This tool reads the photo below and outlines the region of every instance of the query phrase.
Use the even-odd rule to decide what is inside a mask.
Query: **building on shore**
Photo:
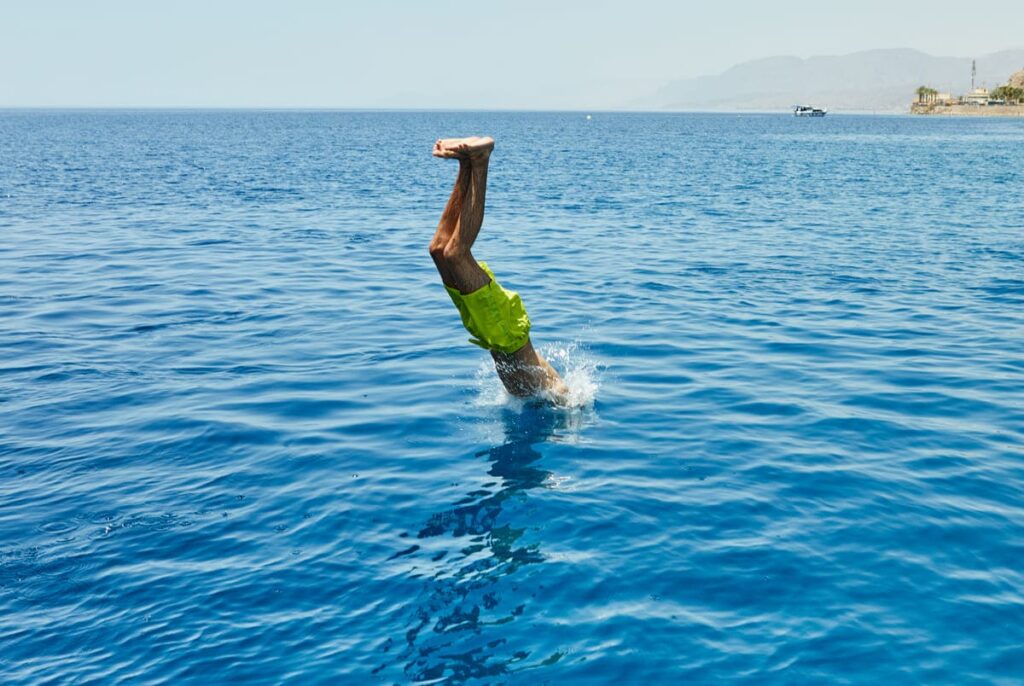
[[[962,104],[980,106],[988,106],[990,99],[990,91],[984,87],[974,88],[970,93],[960,97],[960,103]]]
[[[974,82],[975,72],[972,63],[972,90],[966,94],[954,97],[949,93],[941,93],[924,85],[917,89],[917,99],[911,104],[911,114],[937,115],[986,116],[1024,116],[1024,68],[1010,76],[1006,84],[991,90],[985,87],[977,87]]]

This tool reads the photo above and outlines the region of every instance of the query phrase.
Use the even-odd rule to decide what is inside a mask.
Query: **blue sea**
[[[0,122],[0,684],[1022,684],[1024,673],[1024,121],[912,117],[657,114],[215,111],[6,111]],[[429,155],[436,137],[494,135],[486,222],[475,251],[527,303],[534,340],[570,382],[574,406],[556,410],[506,396],[484,351],[470,345],[426,251],[457,167]]]

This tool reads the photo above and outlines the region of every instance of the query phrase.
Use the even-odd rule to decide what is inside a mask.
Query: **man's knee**
[[[432,241],[428,248],[429,253],[436,263],[437,262],[444,259],[446,242]]]
[[[454,241],[449,241],[442,249],[441,254],[444,260],[451,262],[467,259],[469,255],[468,249]]]

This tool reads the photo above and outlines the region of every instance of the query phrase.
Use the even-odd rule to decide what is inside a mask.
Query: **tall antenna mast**
[[[971,87],[972,93],[975,89],[976,71],[976,60],[972,60],[972,78]]]

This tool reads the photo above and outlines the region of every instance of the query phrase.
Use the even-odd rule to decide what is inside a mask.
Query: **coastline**
[[[1024,117],[1024,105],[990,105],[986,106],[970,105],[959,105],[923,104],[913,103],[910,109],[910,115],[938,116],[971,117]]]

